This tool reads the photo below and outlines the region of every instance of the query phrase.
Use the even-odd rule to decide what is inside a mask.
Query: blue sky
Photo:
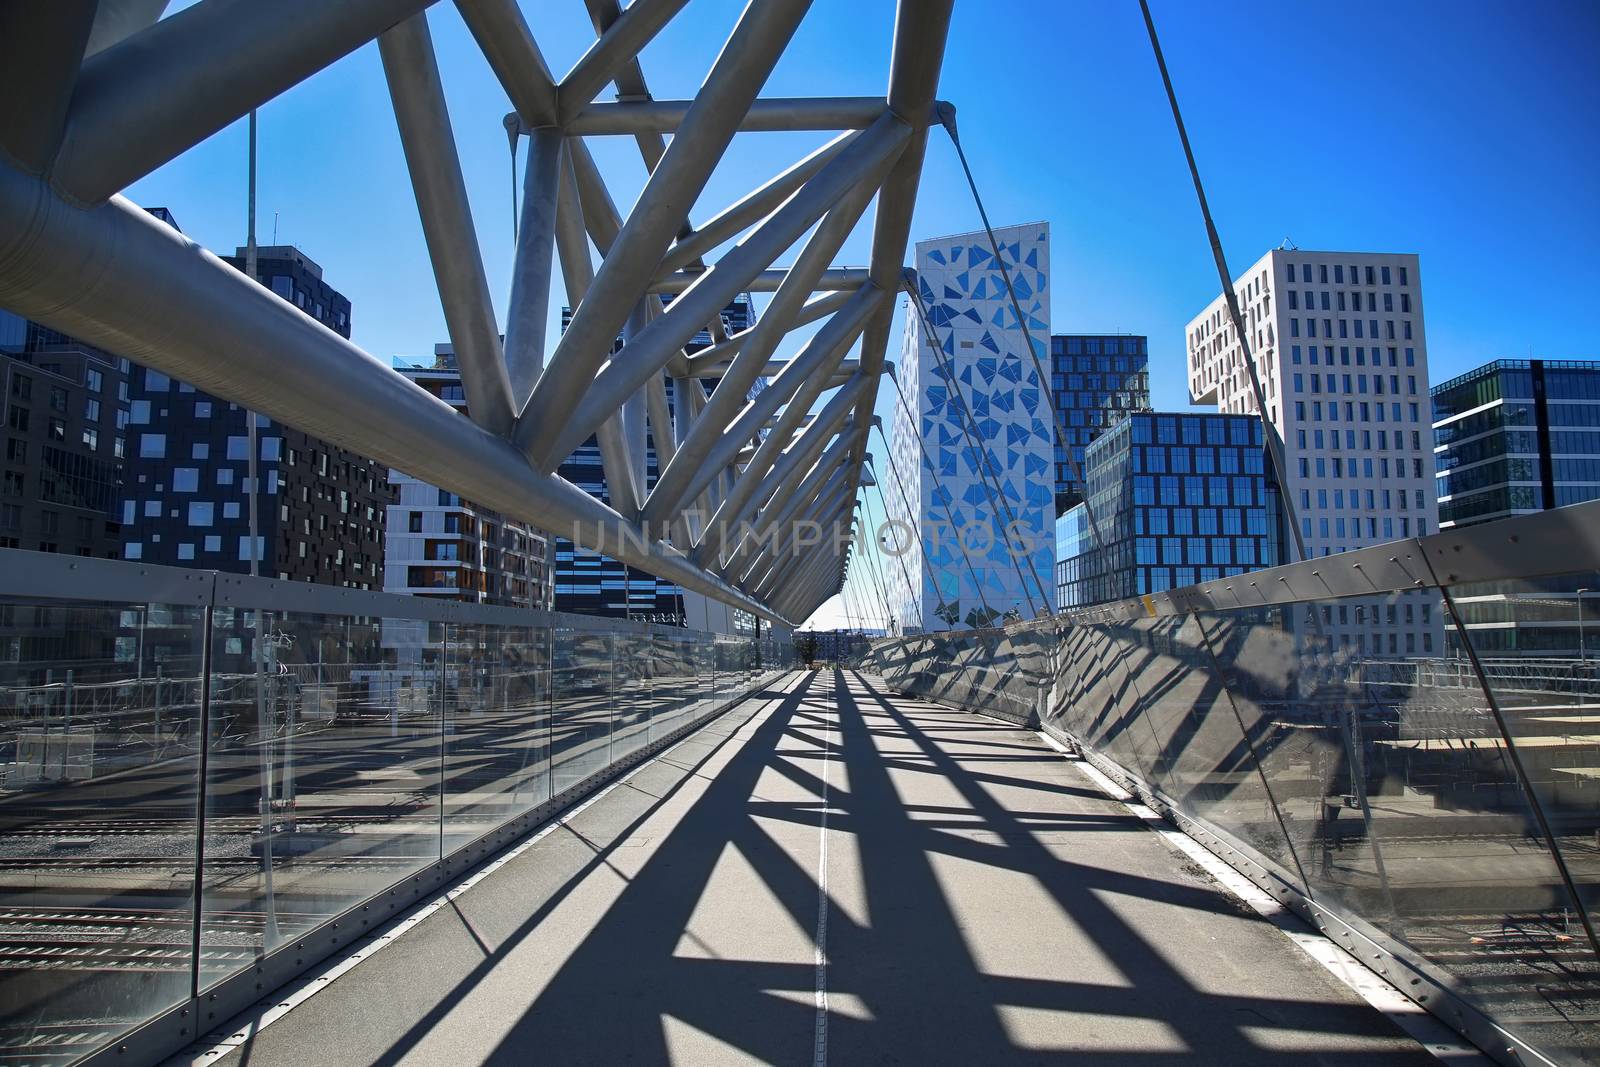
[[[1300,247],[1420,253],[1432,378],[1437,382],[1497,356],[1594,357],[1600,273],[1596,171],[1600,162],[1600,5],[1585,2],[1461,3],[1356,0],[1316,7],[1241,0],[1211,5],[1155,0],[1152,5],[1231,267],[1237,273],[1287,236]],[[963,141],[995,224],[1046,219],[1053,227],[1053,330],[1148,333],[1156,407],[1183,407],[1182,327],[1218,290],[1207,244],[1136,2],[958,0],[939,95],[957,105]],[[366,47],[261,109],[260,239],[293,242],[324,266],[327,280],[352,298],[355,340],[377,356],[426,359],[445,332],[375,46]],[[510,159],[501,120],[509,105],[450,4],[436,4],[430,16],[487,269],[503,317],[512,254]],[[893,4],[818,0],[765,91],[770,95],[881,94],[892,32]],[[170,207],[191,237],[225,252],[244,238],[244,125],[240,122],[129,189],[135,202]],[[642,57],[655,96],[688,96],[700,82],[743,5],[725,0],[695,0]],[[820,135],[743,135],[696,206],[703,218],[821,142]],[[912,239],[976,229],[978,219],[950,145],[939,133],[931,140]],[[553,70],[565,71],[592,37],[581,2],[524,4]],[[596,146],[619,205],[630,204],[645,178],[632,142],[616,138]],[[864,263],[870,228],[864,224],[838,259]]]

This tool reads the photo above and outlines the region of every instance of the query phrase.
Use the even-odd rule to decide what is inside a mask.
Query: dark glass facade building
[[[1083,487],[1073,480],[1068,459],[1068,449],[1080,472],[1085,474],[1085,450],[1092,441],[1131,412],[1150,410],[1147,337],[1135,335],[1056,335],[1051,337],[1051,392],[1057,420],[1057,430],[1054,462],[1057,515],[1083,500]]]
[[[1502,360],[1481,367],[1432,389],[1433,426],[1440,527],[1462,526],[1600,498],[1600,361]]]
[[[249,411],[154,370],[135,366],[130,373],[127,461],[121,504],[123,557],[155,563],[248,573],[251,565]],[[366,589],[382,588],[385,509],[392,496],[386,466],[305,433],[258,415],[257,450],[260,491],[256,498],[259,571],[264,576]],[[262,283],[341,336],[350,337],[350,302],[325,282],[319,265],[291,246],[267,246],[258,250],[258,276]],[[243,270],[245,250],[225,260]]]
[[[128,413],[128,362],[12,314],[0,310],[0,413],[5,441],[0,460],[0,547],[110,558],[121,558],[120,506]]]
[[[1057,607],[1076,607],[1176,588],[1282,563],[1281,507],[1276,486],[1265,477],[1262,426],[1257,416],[1240,414],[1139,412],[1129,415],[1096,438],[1086,449],[1088,499],[1057,519]],[[1098,545],[1087,512],[1092,507],[1101,541]]]
[[[1496,360],[1432,389],[1435,463],[1441,528],[1458,527],[1600,499],[1600,361],[1534,360]],[[1506,583],[1486,583],[1457,594],[1458,609],[1476,651],[1487,656],[1573,656],[1593,652],[1600,632],[1600,583],[1589,577],[1567,576]],[[1458,633],[1448,630],[1447,648],[1460,649]]]
[[[685,624],[685,608],[681,589],[675,584],[626,565],[611,557],[577,548],[570,540],[555,538],[555,610],[680,625]],[[592,436],[559,466],[559,475],[609,505],[610,500],[597,443]],[[730,335],[752,327],[756,318],[748,296],[740,295],[722,311],[723,330]],[[659,470],[654,445],[647,439],[646,458],[646,485],[653,487]],[[685,347],[692,352],[714,343],[709,331],[702,331]],[[672,392],[676,382],[669,377],[666,383],[669,406],[675,401]],[[572,310],[563,308],[562,327],[565,331]],[[714,380],[704,380],[702,386],[709,392]]]

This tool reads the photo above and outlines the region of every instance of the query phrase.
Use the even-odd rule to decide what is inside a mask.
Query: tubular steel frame
[[[762,548],[749,524],[764,502],[783,501],[788,517],[830,518],[858,489],[930,124],[945,105],[934,100],[953,0],[899,0],[885,97],[759,98],[759,92],[806,13],[810,0],[749,0],[694,100],[652,100],[638,54],[679,13],[687,0],[585,0],[597,39],[563,78],[553,76],[515,0],[457,0],[456,6],[513,105],[507,131],[529,141],[504,337],[497,324],[427,21],[432,0],[359,0],[309,5],[292,20],[252,0],[206,0],[164,19],[156,0],[91,0],[9,7],[0,23],[0,50],[31,88],[0,109],[0,305],[716,600],[788,625],[837,590],[849,555],[830,545],[780,554]],[[455,410],[116,193],[370,40],[377,40],[470,419]],[[766,130],[843,130],[840,136],[695,228],[688,214],[737,133]],[[651,175],[626,215],[614,203],[584,138],[632,136]],[[553,472],[591,434],[597,441],[614,505],[606,506]],[[740,292],[774,294],[756,326],[727,338],[719,313]],[[875,199],[870,262],[865,269],[838,269],[831,261]],[[554,258],[574,312],[565,334],[545,352]],[[821,320],[823,326],[788,360],[772,358],[794,328]],[[642,463],[647,433],[657,444],[662,474],[647,487]],[[691,357],[684,346],[709,326],[715,346]],[[810,407],[830,388],[836,397],[807,425]],[[617,102],[594,100],[611,83]]]

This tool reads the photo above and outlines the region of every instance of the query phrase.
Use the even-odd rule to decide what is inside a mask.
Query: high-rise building
[[[116,559],[121,557],[120,498],[123,476],[129,364],[122,359],[0,310],[0,404],[5,442],[0,473],[0,546]]]
[[[384,559],[384,591],[396,593],[545,610],[553,603],[548,538],[543,532],[393,468],[388,475],[395,494],[387,509],[387,548]],[[452,344],[438,344],[432,367],[401,367],[398,372],[466,415],[466,400]]]
[[[1433,436],[1440,526],[1463,526],[1600,498],[1600,361],[1531,360],[1493,361],[1432,389]]]
[[[1147,337],[1135,335],[1070,335],[1051,336],[1051,394],[1057,422],[1055,457],[1055,488],[1057,515],[1083,500],[1084,488],[1072,476],[1073,464],[1068,462],[1068,449],[1080,474],[1084,475],[1085,449],[1095,438],[1133,411],[1150,410]]]
[[[682,625],[696,612],[690,609],[682,590],[674,583],[629,566],[609,556],[576,547],[569,539],[555,538],[555,605],[557,610]],[[596,440],[592,436],[560,464],[558,475],[609,505],[611,501]],[[755,314],[748,295],[741,294],[720,313],[724,332],[730,336],[754,326]],[[645,448],[646,487],[653,486],[659,470],[653,442],[647,436]],[[692,352],[713,344],[714,338],[704,329],[684,347]],[[676,381],[669,377],[666,382],[669,408],[673,403]],[[571,318],[571,308],[563,308],[562,323],[563,332]],[[714,385],[714,380],[696,380],[695,385],[704,388]]]
[[[1600,498],[1600,361],[1496,360],[1433,388],[1433,433],[1440,526],[1466,526]],[[1595,649],[1600,586],[1591,576],[1566,575],[1489,588],[1456,590],[1456,608],[1475,651],[1486,656],[1587,656]],[[1460,645],[1458,633],[1447,633],[1450,648]]]
[[[259,493],[253,494],[250,479],[250,412],[155,370],[135,366],[129,376],[128,453],[121,507],[124,558],[245,573],[251,570],[250,511],[254,502],[257,524],[256,559],[264,576],[365,589],[380,588],[384,548],[384,511],[391,498],[385,466],[284,424],[256,415]],[[291,245],[259,248],[257,277],[279,295],[342,336],[350,337],[350,302],[323,280],[321,267]],[[225,260],[243,271],[245,248]],[[168,212],[153,212],[176,227]]]
[[[1086,450],[1087,500],[1069,509],[1056,521],[1057,608],[1071,608],[1163,591],[1281,564],[1281,504],[1277,487],[1265,475],[1261,419],[1253,415],[1196,412],[1174,413],[1139,412],[1127,416],[1092,442]]]
[[[1279,474],[1307,556],[1321,556],[1436,531],[1438,523],[1431,459],[1427,358],[1418,256],[1412,254],[1272,250],[1235,281],[1235,290],[1267,409],[1259,413],[1250,375],[1224,299],[1220,296],[1187,326],[1189,390],[1194,403],[1215,404],[1224,412],[1261,414],[1276,428],[1284,444],[1286,469]],[[1438,616],[1421,610],[1421,594],[1405,594],[1408,610],[1328,612],[1319,633],[1329,644],[1383,654],[1433,654],[1441,642]],[[1286,555],[1293,555],[1293,538],[1286,539]]]
[[[903,633],[991,624],[1006,614],[1027,617],[1049,609],[1053,597],[1054,437],[1047,400],[1036,366],[1046,364],[1049,329],[1049,228],[1045,222],[998,229],[996,236],[1028,323],[1019,323],[985,233],[974,233],[917,243],[918,297],[908,310],[898,377],[917,413],[914,420],[898,409],[892,436],[893,463],[878,464],[881,478],[903,477],[910,515],[896,490],[884,493],[892,517],[916,532],[923,546],[908,545],[886,569],[895,621]],[[1038,351],[1027,352],[1030,336]]]

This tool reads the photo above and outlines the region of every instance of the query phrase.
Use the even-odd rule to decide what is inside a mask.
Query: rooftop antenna
[[[1286,235],[1278,247],[1280,250],[1284,250],[1299,251],[1298,246]]]
[[[273,228],[273,244],[276,245],[278,237],[278,224],[279,212],[275,211],[274,213]]]

